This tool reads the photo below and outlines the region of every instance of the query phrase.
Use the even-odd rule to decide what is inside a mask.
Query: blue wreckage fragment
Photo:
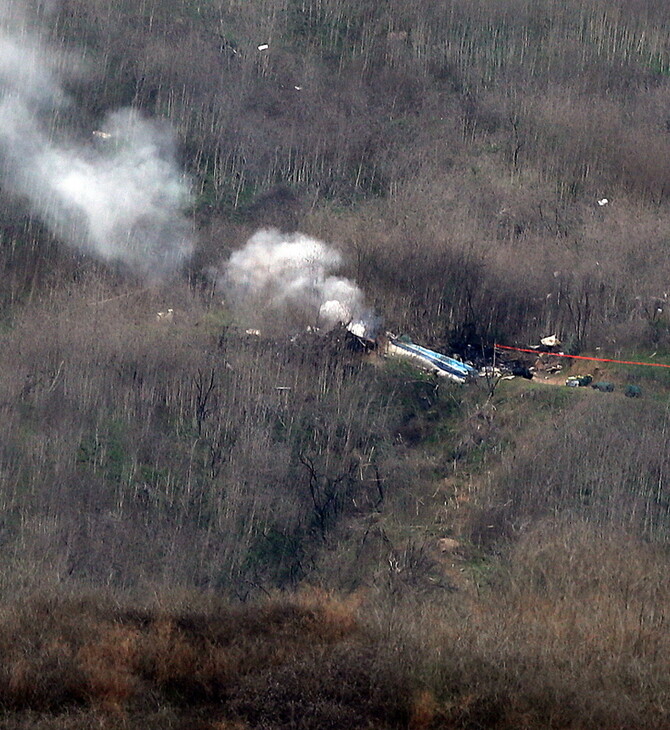
[[[463,383],[470,377],[476,375],[476,369],[460,361],[411,342],[395,338],[390,338],[388,348],[388,355],[406,357],[413,360],[418,364],[440,375],[448,377],[456,382]]]

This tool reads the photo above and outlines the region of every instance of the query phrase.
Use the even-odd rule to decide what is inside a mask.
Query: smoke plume
[[[264,229],[254,234],[241,249],[233,253],[227,263],[220,282],[224,290],[227,303],[231,305],[245,324],[267,330],[279,331],[296,330],[309,326],[329,329],[340,323],[361,334],[365,331],[368,318],[363,292],[352,280],[332,274],[343,264],[341,254],[327,244],[300,233],[282,234],[274,229]]]
[[[192,252],[189,224],[183,213],[189,197],[188,187],[175,162],[173,135],[167,127],[147,120],[134,110],[124,109],[110,113],[101,126],[83,142],[75,141],[74,130],[53,131],[59,118],[77,118],[77,109],[65,93],[64,84],[69,79],[83,74],[83,64],[76,55],[54,50],[39,36],[39,29],[30,23],[22,2],[0,2],[0,182],[3,188],[26,201],[31,214],[39,218],[60,240],[107,261],[124,263],[136,272],[155,278],[173,273]]]

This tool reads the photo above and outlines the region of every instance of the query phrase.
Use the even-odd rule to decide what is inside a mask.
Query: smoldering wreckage
[[[380,335],[380,318],[366,305],[364,293],[355,282],[336,273],[344,264],[342,254],[332,246],[302,233],[285,234],[275,229],[263,229],[258,231],[215,272],[216,288],[224,298],[223,304],[242,325],[247,336],[265,338],[287,337],[294,341],[321,338],[324,346],[345,347],[363,354],[374,354],[384,358],[403,359],[436,376],[463,384],[478,377],[532,377],[532,369],[518,358],[504,357],[498,362],[485,352],[465,351],[447,355],[414,342],[408,337],[387,332]]]
[[[381,318],[365,305],[365,295],[356,282],[335,273],[343,266],[343,257],[336,248],[300,232],[287,234],[275,229],[260,229],[223,264],[210,272],[214,280],[214,289],[224,297],[222,303],[249,338],[287,338],[295,343],[309,340],[317,346],[352,350],[361,354],[374,354],[378,357],[405,360],[436,377],[462,384],[484,377],[489,384],[498,380],[519,377],[531,379],[537,371],[556,372],[563,367],[550,356],[559,353],[561,342],[555,335],[543,338],[535,348],[537,355],[533,357],[499,351],[495,346],[477,346],[465,340],[448,355],[412,341],[407,335],[379,334]],[[175,311],[170,308],[157,314],[157,321],[171,322]]]
[[[58,113],[66,99],[73,110],[77,103],[66,93],[69,80],[81,73],[75,55],[68,56],[45,40],[27,6],[19,1],[13,13],[0,12],[0,72],[3,82],[0,92],[0,177],[7,190],[24,200],[30,212],[64,243],[99,259],[121,265],[155,283],[176,275],[191,258],[196,246],[187,212],[191,197],[188,180],[177,165],[175,132],[159,121],[147,119],[132,108],[112,111],[85,142],[74,143],[75,135],[66,128],[57,136],[45,120]],[[468,362],[468,357],[454,358],[397,336],[371,337],[369,323],[376,318],[364,305],[365,297],[355,282],[334,273],[344,263],[337,249],[301,233],[285,234],[273,229],[262,229],[226,261],[212,268],[213,277],[236,319],[263,335],[276,335],[265,326],[268,320],[254,314],[271,311],[273,319],[287,321],[294,332],[305,331],[307,323],[317,322],[322,333],[343,326],[352,345],[393,358],[403,358],[432,373],[462,384],[476,376],[533,375],[527,366]],[[156,320],[167,325],[177,316],[172,307],[156,314]],[[269,47],[264,42],[257,48],[263,52]]]
[[[552,385],[564,383],[568,388],[581,388],[590,386],[594,390],[605,393],[615,392],[615,384],[604,380],[595,381],[591,374],[570,375],[563,381],[559,380],[564,367],[560,359],[572,357],[561,351],[562,343],[556,335],[541,338],[540,343],[527,348],[534,354],[520,358],[510,354],[497,346],[482,347],[480,353],[469,361],[456,352],[449,356],[413,342],[407,335],[398,336],[388,332],[376,335],[368,334],[363,323],[340,322],[324,330],[318,327],[308,326],[301,332],[288,336],[290,343],[315,346],[321,349],[329,349],[335,354],[346,351],[361,357],[374,357],[377,361],[387,359],[405,360],[433,377],[446,379],[462,385],[475,382],[479,378],[486,379],[488,385],[503,380],[511,380],[519,377],[527,380],[536,379],[546,383],[553,376]],[[265,335],[259,328],[246,328],[243,335],[254,340],[276,340],[276,337]],[[623,394],[629,398],[640,398],[643,392],[638,385],[628,384],[623,387]],[[169,308],[156,314],[156,322],[169,323],[174,321],[174,309]],[[278,387],[279,390],[291,390],[287,387]],[[510,352],[516,348],[504,348]]]
[[[177,163],[175,132],[158,120],[145,119],[136,109],[115,109],[91,133],[89,141],[74,142],[80,137],[66,125],[57,135],[48,120],[66,104],[76,112],[77,104],[67,93],[68,82],[83,72],[77,57],[49,44],[25,3],[19,1],[11,12],[0,12],[0,144],[1,180],[7,191],[24,200],[28,210],[65,244],[107,262],[122,266],[154,283],[171,279],[191,260],[196,244],[187,212],[192,201],[189,182]],[[533,376],[533,365],[520,359],[484,356],[468,351],[449,356],[390,333],[383,337],[371,336],[374,314],[366,309],[364,294],[355,282],[334,273],[343,263],[341,254],[333,247],[302,233],[285,234],[273,229],[261,229],[243,247],[210,271],[236,320],[260,336],[277,334],[269,331],[262,313],[272,312],[269,321],[282,321],[296,332],[305,332],[307,323],[317,323],[321,333],[343,327],[351,345],[365,351],[374,350],[386,357],[405,359],[436,375],[462,384],[479,376],[490,378]],[[175,320],[174,308],[156,314],[156,321],[166,324]],[[262,53],[270,47],[263,42],[257,49]],[[543,347],[558,347],[558,342],[543,343]],[[598,204],[607,205],[605,197]]]
[[[450,356],[417,344],[407,335],[398,336],[390,332],[374,336],[363,332],[360,324],[341,323],[324,333],[318,328],[309,327],[303,334],[291,336],[293,342],[306,338],[321,338],[335,344],[336,348],[343,348],[358,353],[362,356],[373,354],[384,359],[392,359],[405,360],[425,372],[437,378],[444,378],[462,385],[473,382],[478,378],[485,378],[489,380],[521,378],[532,379],[537,370],[536,366],[513,357],[503,357],[497,360],[485,351],[478,357],[472,361],[459,358],[458,353]],[[260,338],[264,335],[259,329],[246,329],[246,335]],[[538,361],[540,369],[556,367]],[[488,352],[494,352],[494,348],[488,348]]]

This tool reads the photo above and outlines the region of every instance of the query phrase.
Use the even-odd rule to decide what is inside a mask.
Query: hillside
[[[659,0],[368,2],[364,0],[145,0],[104,2],[19,0],[0,4],[0,587],[0,726],[10,728],[497,728],[668,728],[668,537],[670,517],[667,369],[578,360],[555,375],[456,384],[384,355],[385,333],[405,334],[429,348],[488,361],[495,343],[523,347],[557,333],[567,354],[670,364],[668,232],[670,228],[670,15]],[[563,386],[567,375],[588,373],[616,384],[613,394]],[[641,398],[624,398],[626,384],[640,387]]]

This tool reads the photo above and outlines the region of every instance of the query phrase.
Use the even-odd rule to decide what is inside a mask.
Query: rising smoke
[[[308,326],[329,329],[341,323],[362,335],[369,326],[370,316],[365,307],[363,291],[351,280],[333,274],[342,264],[342,254],[326,244],[300,233],[284,234],[274,229],[265,229],[255,233],[240,250],[234,252],[226,264],[220,283],[228,303],[246,325],[273,331],[298,330]]]
[[[110,262],[121,262],[136,272],[152,278],[159,278],[175,272],[192,252],[190,226],[183,212],[189,198],[188,187],[175,162],[173,135],[168,128],[143,118],[135,110],[123,109],[110,113],[98,131],[83,143],[74,141],[74,135],[64,130],[54,133],[56,120],[65,116],[76,117],[76,108],[63,89],[66,81],[83,73],[83,63],[74,55],[56,51],[41,37],[39,29],[29,20],[25,2],[0,0],[0,182],[3,188],[26,201],[32,215],[37,217],[60,239],[77,248]]]

